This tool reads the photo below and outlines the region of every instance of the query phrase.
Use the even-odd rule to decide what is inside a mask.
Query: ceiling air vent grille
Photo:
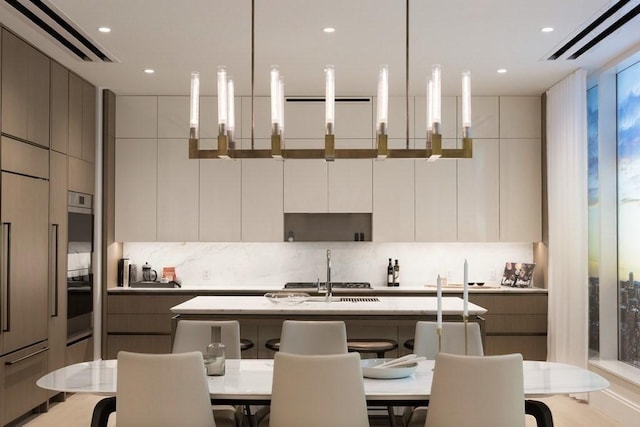
[[[620,0],[614,4],[608,9],[598,16],[582,30],[547,58],[549,60],[556,60],[562,57],[568,51],[575,46],[584,43],[584,44],[570,55],[566,58],[571,60],[576,59],[591,49],[607,37],[623,26],[640,13],[640,5],[631,8],[634,2],[629,5],[630,0]],[[609,21],[609,25],[597,34],[592,34],[596,29],[607,23]],[[617,14],[622,16],[615,16]]]
[[[38,0],[5,0],[5,3],[11,6],[25,18],[71,53],[76,58],[83,61],[92,62],[117,62],[114,58],[109,56],[106,51],[95,42],[66,16],[49,2]]]
[[[289,97],[284,100],[288,103],[324,103],[326,98],[322,97]],[[336,103],[371,103],[371,97],[336,97],[335,100]]]

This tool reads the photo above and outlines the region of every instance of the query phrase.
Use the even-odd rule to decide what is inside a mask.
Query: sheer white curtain
[[[586,100],[586,71],[578,70],[547,91],[547,168],[549,243],[548,287],[549,291],[548,360],[586,367],[588,356],[588,283],[587,222],[587,135]]]

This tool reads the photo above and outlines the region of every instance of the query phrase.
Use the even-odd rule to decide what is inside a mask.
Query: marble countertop
[[[352,302],[348,301],[340,301],[340,297],[334,297],[331,302],[326,302],[324,297],[316,297],[312,300],[293,305],[272,302],[265,297],[257,296],[198,296],[171,308],[172,312],[176,314],[227,314],[240,315],[244,314],[259,315],[281,315],[285,314],[316,315],[387,315],[391,313],[395,315],[435,315],[437,311],[437,297],[409,297],[401,296],[375,298],[379,301]],[[442,315],[460,315],[463,310],[463,299],[458,297],[442,297]],[[486,309],[469,302],[468,307],[469,315],[481,315],[486,313]]]
[[[283,290],[284,283],[272,284],[239,283],[226,285],[185,285],[181,288],[131,288],[115,287],[107,289],[109,293],[137,293],[144,294],[155,293],[200,294],[204,295],[211,294],[252,294],[256,295]],[[436,294],[436,285],[402,285],[398,287],[390,287],[372,284],[372,289],[354,289],[334,288],[334,294],[362,294],[391,295],[414,294]],[[517,288],[501,286],[494,284],[487,284],[483,286],[474,285],[469,287],[469,293],[514,293],[518,294],[537,293],[547,294],[547,289],[533,287],[529,288]],[[458,294],[463,292],[463,286],[454,284],[443,287],[443,294],[452,293]],[[318,292],[314,289],[297,289],[295,290],[310,293]]]

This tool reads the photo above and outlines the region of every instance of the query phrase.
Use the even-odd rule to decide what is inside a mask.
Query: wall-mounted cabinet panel
[[[51,149],[65,154],[68,152],[69,130],[69,71],[64,67],[52,60],[51,65]]]
[[[94,184],[95,180],[95,164],[69,156],[68,161],[69,172],[68,176],[69,182],[69,190],[89,194],[95,194],[95,188]]]
[[[471,138],[498,138],[500,133],[499,118],[499,98],[496,96],[471,97],[471,109],[472,113],[471,134]],[[458,98],[458,121],[459,137],[462,137],[461,98]]]
[[[414,240],[415,236],[414,227],[415,202],[414,185],[415,181],[414,168],[414,159],[395,159],[391,161],[373,161],[373,241],[405,242]]]
[[[49,115],[50,85],[50,59],[8,31],[2,29],[2,71],[1,75],[2,95],[2,131],[17,138],[29,141],[46,147],[50,146]]]
[[[284,212],[291,213],[317,213],[328,212],[328,180],[327,161],[315,160],[286,160],[284,163]]]
[[[158,115],[157,96],[118,96],[116,99],[116,138],[157,138],[158,124]]]
[[[531,138],[540,139],[542,134],[541,121],[541,98],[538,96],[500,96],[500,138]]]
[[[457,161],[452,159],[442,159],[432,162],[424,160],[415,160],[415,241],[421,241],[444,242],[457,240]],[[444,139],[443,148],[454,148],[457,142],[452,139]]]
[[[115,208],[115,241],[153,242],[157,240],[157,152],[157,139],[116,139]]]
[[[83,81],[80,77],[73,73],[69,73],[69,119],[69,128],[68,132],[69,136],[68,147],[68,154],[73,157],[80,159],[82,158],[82,140],[83,134],[82,129],[83,107]]]
[[[368,159],[360,160],[348,160],[344,159],[328,163],[328,195],[329,201],[328,208],[329,212],[340,213],[371,213],[373,208],[373,160]],[[346,140],[350,148],[371,148],[373,140],[353,139]]]
[[[457,124],[457,100],[455,96],[443,96],[441,108],[442,108],[441,115],[442,115],[441,132],[443,139],[455,139],[461,135],[461,131]],[[426,97],[415,97],[415,122],[414,131],[417,138],[426,138]]]
[[[296,139],[323,139],[325,132],[325,101],[307,101],[303,102],[292,100],[285,102],[285,134],[287,138]],[[349,102],[337,101],[335,105],[335,123],[334,132],[336,139],[355,138],[369,138],[373,136],[372,102],[366,97],[364,102]]]
[[[96,87],[85,81],[83,83],[82,122],[82,160],[93,163],[95,162],[96,123]]]
[[[282,241],[283,231],[283,162],[275,160],[246,159],[242,161],[242,241]]]
[[[199,161],[188,159],[188,152],[185,139],[166,139],[158,141],[158,157],[157,180],[158,187],[157,212],[157,241],[198,241],[198,219],[199,181]],[[224,160],[209,160],[213,162],[221,162]]]
[[[190,112],[189,97],[185,96],[158,96],[158,138],[189,138],[189,116]],[[185,147],[186,150],[186,142]]]
[[[474,139],[473,154],[473,159],[457,159],[458,191],[458,241],[469,242],[494,242],[499,240],[499,145],[497,139]]]
[[[537,139],[500,139],[500,241],[532,242],[541,241],[541,202],[542,198],[541,187],[541,141]]]
[[[252,115],[252,101],[250,97],[241,97],[241,134],[244,139],[250,139],[252,123],[254,127],[254,139],[269,139],[271,134],[271,122],[270,101],[270,97],[255,97],[253,101],[253,118]],[[288,129],[290,120],[285,109],[285,124],[287,128],[287,138],[288,136]],[[216,130],[215,137],[217,134],[217,123]],[[245,146],[245,149],[250,148]]]
[[[390,139],[395,138],[402,139],[406,139],[407,133],[407,124],[406,120],[407,114],[407,101],[406,97],[399,97],[389,97],[388,125],[387,134]],[[409,97],[408,101],[409,121],[409,138],[415,138],[415,110],[414,105],[415,101],[415,97]],[[375,130],[377,113],[375,104],[372,109],[374,132],[375,137]],[[377,98],[374,98],[375,103]]]
[[[199,160],[200,177],[199,204],[199,241],[215,241],[232,242],[241,240],[241,180],[242,162],[238,160]]]

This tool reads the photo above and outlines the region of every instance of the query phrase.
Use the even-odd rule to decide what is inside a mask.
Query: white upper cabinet
[[[157,138],[158,134],[158,97],[154,96],[116,96],[116,138]]]
[[[190,112],[189,97],[185,96],[160,96],[157,103],[158,119],[158,138],[189,138],[189,116]]]
[[[198,160],[200,171],[199,212],[199,241],[222,241],[226,242],[241,241],[241,170],[242,162],[238,160],[212,160],[205,159]]]
[[[284,241],[283,196],[283,162],[273,159],[243,159],[242,167],[242,241],[272,241]]]
[[[501,96],[500,101],[500,138],[541,138],[541,100],[539,96]]]
[[[484,139],[497,138],[500,136],[499,110],[499,98],[494,96],[471,97],[472,124],[471,122],[471,137]],[[459,133],[458,135],[461,139],[462,137],[461,97],[458,100],[458,125]]]
[[[254,126],[254,139],[270,139],[271,134],[271,122],[270,97],[255,97],[253,101],[253,119],[252,116],[252,102],[250,97],[241,97],[241,117],[240,125],[243,139],[251,139],[251,132],[252,122],[255,121]],[[288,128],[290,121],[285,111],[285,124]],[[217,136],[217,124],[216,131],[215,136]],[[251,147],[242,147],[247,149]],[[269,141],[269,149],[270,147],[270,140]],[[216,109],[217,112],[217,104]]]
[[[159,139],[158,144],[158,157],[157,180],[158,188],[157,211],[157,241],[198,241],[198,222],[199,214],[198,210],[199,192],[199,161],[188,158],[187,140],[183,139]]]
[[[292,159],[284,161],[284,213],[324,213],[328,211],[328,171],[327,162],[320,159],[311,159],[299,160]]]
[[[541,240],[542,236],[541,201],[542,197],[541,182],[541,141],[537,139],[500,139],[500,240],[508,242],[536,242]]]
[[[302,101],[293,99],[285,102],[285,138],[290,139],[315,139],[324,142],[325,128],[325,103],[321,101]],[[345,101],[337,100],[335,106],[335,127],[334,132],[336,140],[336,148],[341,148],[338,141],[345,139],[362,139],[373,138],[374,132],[372,103],[369,98],[357,98],[363,101]]]
[[[116,139],[115,191],[115,241],[152,242],[157,240],[157,206],[158,166],[157,139]]]
[[[414,203],[415,199],[414,190],[415,177],[414,172],[414,159],[396,159],[395,160],[373,161],[373,241],[402,242],[414,240]]]
[[[494,242],[499,240],[499,144],[497,139],[473,139],[473,159],[457,159],[458,189],[458,241],[467,242]]]

